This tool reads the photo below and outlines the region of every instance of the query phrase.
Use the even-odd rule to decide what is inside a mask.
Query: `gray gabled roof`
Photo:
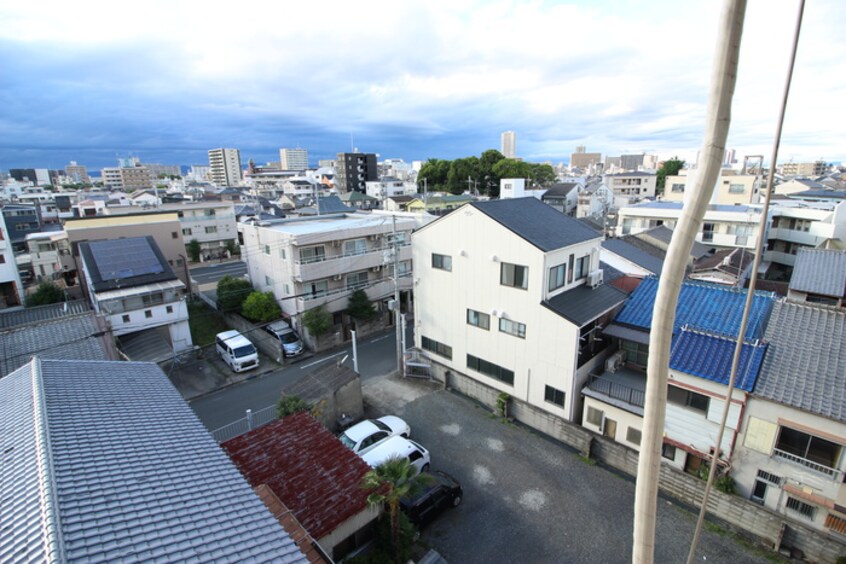
[[[809,412],[840,421],[846,421],[846,316],[846,312],[808,306],[784,301],[775,303],[764,337],[770,344],[754,390],[755,395]]]
[[[796,258],[794,269],[790,280],[789,289],[797,291],[823,295],[841,297],[846,296],[846,251],[800,248]]]
[[[584,285],[574,288],[542,302],[544,306],[579,327],[583,326],[625,302],[628,294],[610,285],[604,284],[594,288]]]
[[[0,329],[6,329],[31,324],[44,322],[77,315],[91,311],[89,304],[84,300],[74,300],[59,303],[27,308],[0,310]]]
[[[580,185],[577,183],[558,183],[552,185],[544,194],[541,199],[545,199],[548,197],[564,197],[568,195],[573,189],[577,189]]]
[[[661,273],[663,266],[663,260],[653,256],[624,240],[620,239],[607,239],[602,242],[602,247],[608,251],[617,255],[652,273],[657,275]]]
[[[3,493],[0,516],[4,531],[0,539],[0,561],[74,562],[157,561],[252,561],[306,562],[293,540],[286,534],[155,363],[58,361],[36,359],[0,380],[0,439],[4,458],[0,471],[0,489]]]
[[[602,235],[575,219],[565,215],[548,205],[533,197],[493,200],[482,202],[472,202],[468,204],[474,207],[544,252],[555,250],[602,237]]]

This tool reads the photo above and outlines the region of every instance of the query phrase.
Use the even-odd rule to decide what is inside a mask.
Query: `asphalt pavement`
[[[198,285],[201,285],[218,281],[222,278],[227,275],[235,277],[240,277],[246,274],[247,270],[246,264],[241,261],[231,261],[190,268],[189,272],[192,278]]]
[[[421,539],[451,562],[473,563],[522,562],[626,563],[631,561],[634,480],[584,461],[573,450],[522,427],[499,421],[489,410],[468,399],[425,383],[388,378],[366,383],[365,394],[373,417],[387,413],[399,415],[410,424],[413,438],[431,451],[432,468],[447,471],[463,485],[464,497],[460,507],[447,510],[424,531]],[[659,502],[655,562],[685,562],[695,523],[694,514],[664,498]],[[761,555],[750,551],[728,535],[705,529],[696,561],[712,563],[767,562]]]

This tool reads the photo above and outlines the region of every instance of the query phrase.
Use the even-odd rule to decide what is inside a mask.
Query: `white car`
[[[416,473],[425,472],[429,470],[430,464],[430,456],[429,451],[414,441],[396,436],[387,439],[376,445],[366,453],[361,456],[364,461],[374,469],[391,459],[397,458],[401,459],[405,457],[416,470]]]
[[[395,416],[385,416],[380,418],[365,420],[351,427],[339,436],[342,443],[357,454],[361,455],[367,452],[386,439],[393,436],[410,437],[411,431],[406,422]]]

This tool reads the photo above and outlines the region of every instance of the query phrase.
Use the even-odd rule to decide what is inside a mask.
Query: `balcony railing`
[[[842,472],[836,469],[826,466],[777,448],[773,448],[773,456],[787,460],[787,461],[807,467],[817,472],[827,475],[834,479],[838,479]]]
[[[620,383],[610,381],[598,375],[591,375],[588,388],[593,391],[637,407],[644,407],[645,395],[644,391],[633,388]]]
[[[375,248],[346,252],[335,255],[322,255],[309,257],[294,261],[294,265],[304,265],[322,262],[326,262],[343,259],[356,256],[361,256],[376,253],[383,253],[392,249],[394,245],[386,245]],[[397,245],[398,248],[402,248],[410,246],[410,242],[402,242]]]

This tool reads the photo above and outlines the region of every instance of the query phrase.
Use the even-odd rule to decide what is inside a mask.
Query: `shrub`
[[[243,315],[249,319],[262,322],[267,322],[277,318],[281,315],[281,309],[276,301],[272,292],[268,292],[252,291],[246,298],[241,306]]]
[[[193,262],[198,262],[200,259],[201,249],[201,245],[196,239],[192,239],[186,246],[186,250],[190,257]]]
[[[332,315],[324,308],[326,307],[322,305],[318,307],[304,312],[302,318],[303,324],[312,336],[317,337],[326,333],[332,328]]]
[[[236,278],[229,276],[225,276],[217,283],[217,301],[219,308],[223,311],[236,311],[240,309],[243,303],[252,289],[252,286],[248,280],[241,278]]]
[[[376,313],[374,306],[363,289],[356,290],[350,295],[348,303],[348,311],[349,315],[358,320],[365,321],[372,319]]]
[[[53,282],[47,281],[41,283],[33,294],[30,295],[26,300],[26,306],[31,307],[56,303],[64,301],[64,293]]]
[[[306,401],[295,395],[283,395],[278,402],[277,407],[277,414],[279,418],[281,418],[300,412],[308,411],[312,408]]]
[[[720,491],[727,494],[733,495],[737,494],[737,487],[734,478],[729,475],[723,475],[715,479],[714,486]]]

